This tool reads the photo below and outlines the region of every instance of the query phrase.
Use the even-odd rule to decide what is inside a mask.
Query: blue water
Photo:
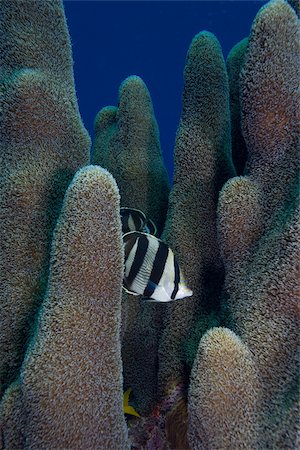
[[[64,1],[69,30],[72,39],[76,90],[82,119],[92,138],[93,135],[93,123],[96,113],[104,106],[117,104],[117,96],[120,83],[129,75],[138,75],[142,77],[151,93],[155,114],[159,125],[163,155],[170,179],[172,179],[174,142],[181,111],[181,99],[183,83],[183,72],[187,50],[194,35],[203,29],[214,33],[221,43],[225,58],[234,45],[249,34],[252,22],[256,14],[265,1],[125,1]]]

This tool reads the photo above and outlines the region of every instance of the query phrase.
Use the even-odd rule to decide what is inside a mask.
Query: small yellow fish
[[[132,388],[129,388],[123,395],[123,406],[124,412],[125,414],[129,414],[137,417],[141,417],[132,406],[129,405],[129,397],[132,390]]]

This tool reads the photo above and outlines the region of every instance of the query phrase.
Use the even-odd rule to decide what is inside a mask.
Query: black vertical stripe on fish
[[[149,245],[147,237],[141,236],[138,239],[137,249],[134,258],[133,262],[128,275],[127,277],[126,284],[129,286],[131,286],[139,271],[142,265]]]
[[[136,231],[142,230],[143,226],[147,219],[146,218],[145,214],[141,211],[133,208],[121,207],[120,210],[121,219],[122,225],[122,229],[123,233],[126,233],[132,231]]]
[[[142,229],[144,221],[142,219],[139,215],[131,213],[129,217],[131,217],[131,218],[133,222],[135,227],[132,231],[137,230],[138,230]]]
[[[127,260],[131,251],[135,244],[137,238],[133,239],[127,239],[123,237],[124,252],[124,256],[125,262],[125,264]]]
[[[163,242],[160,242],[159,245],[153,264],[152,270],[149,278],[152,284],[153,285],[149,286],[149,291],[151,290],[153,286],[157,285],[158,286],[164,272],[166,263],[168,257],[169,249]],[[152,295],[154,291],[153,289],[152,293]]]
[[[144,296],[148,298],[151,298],[157,286],[152,282],[149,280],[145,289],[143,293]]]
[[[176,296],[179,288],[180,277],[180,273],[179,266],[174,256],[174,287],[173,291],[171,295],[171,298],[172,300],[175,299]]]
[[[123,233],[127,231],[129,229],[128,226],[128,218],[121,214],[121,218],[122,228]]]

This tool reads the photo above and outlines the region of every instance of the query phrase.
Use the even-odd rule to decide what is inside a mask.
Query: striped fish
[[[133,231],[139,231],[151,234],[156,235],[157,229],[154,223],[151,219],[147,218],[143,212],[135,208],[121,207],[120,211],[122,226],[122,230],[123,234]]]
[[[122,226],[122,233],[124,234],[133,231],[142,231],[145,223],[146,223],[147,219],[145,215],[142,211],[132,208],[122,207],[121,206],[120,211]]]
[[[123,237],[125,260],[125,266],[123,282],[124,289],[129,293],[135,295],[142,295],[153,301],[162,302],[166,302],[187,297],[193,294],[191,290],[186,286],[177,261],[171,249],[163,242],[152,235],[140,232],[128,232]]]

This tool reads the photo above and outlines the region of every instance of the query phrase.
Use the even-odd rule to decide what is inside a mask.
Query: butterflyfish
[[[124,234],[133,231],[139,231],[151,234],[156,235],[157,229],[154,223],[151,219],[146,217],[146,216],[142,211],[138,209],[125,207],[120,207],[120,211],[122,226],[122,233]]]
[[[124,207],[121,207],[120,210],[121,219],[122,227],[122,233],[124,234],[133,231],[142,231],[143,227],[147,220],[145,214],[141,211],[137,209]]]
[[[125,264],[123,283],[123,288],[129,293],[133,295],[142,295],[151,301],[162,302],[167,302],[191,296],[194,292],[186,286],[182,272],[172,250],[164,242],[152,235],[145,233],[136,231],[127,233],[123,237]]]

